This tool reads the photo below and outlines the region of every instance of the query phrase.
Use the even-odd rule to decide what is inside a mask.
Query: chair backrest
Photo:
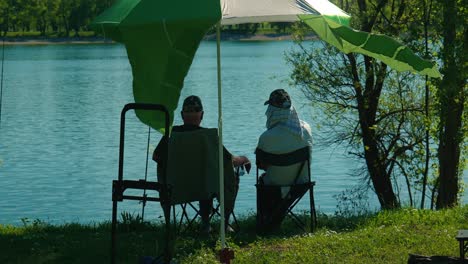
[[[307,166],[308,179],[310,182],[310,146],[304,147],[291,152],[282,154],[275,154],[269,153],[257,148],[255,152],[257,161],[261,161],[264,163],[275,166],[289,166],[295,164],[301,163],[300,169],[297,172],[296,177],[296,181],[301,173],[304,166]],[[258,167],[257,169],[257,185],[258,183],[258,176],[259,178]]]
[[[169,194],[170,205],[194,201],[210,199],[218,194],[219,188],[218,141],[218,136],[217,129],[203,129],[187,132],[173,132],[170,137],[168,147],[167,173],[166,177]]]

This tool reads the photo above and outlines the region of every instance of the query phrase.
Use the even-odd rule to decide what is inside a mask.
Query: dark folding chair
[[[218,148],[218,136],[217,129],[202,129],[200,130],[185,132],[173,132],[168,142],[168,149],[166,173],[162,177],[158,174],[159,182],[163,182],[168,186],[169,200],[169,204],[161,204],[167,213],[168,206],[172,207],[173,218],[176,223],[176,229],[179,234],[182,231],[183,223],[186,219],[188,230],[196,218],[200,213],[196,206],[191,203],[203,200],[210,200],[217,196],[219,191]],[[179,220],[176,218],[176,205],[180,205],[181,213]],[[188,210],[191,208],[195,211],[194,216],[190,217]]]
[[[226,223],[234,230],[239,231],[240,227],[234,212],[234,205],[237,194],[239,179],[239,167],[236,172],[232,165],[232,160],[226,157],[224,158],[225,206],[225,210],[230,211],[229,215],[234,221]],[[194,203],[196,199],[192,201],[179,202],[172,207],[173,218],[178,219],[176,227],[176,232],[183,233],[192,229],[194,223],[201,214],[200,210]],[[213,198],[218,198],[219,184],[219,170],[208,173],[209,172],[204,172],[209,178],[216,177],[214,181],[210,181],[210,183],[215,185],[216,192],[214,195],[210,195],[210,200]],[[210,221],[215,217],[221,217],[219,201],[211,207],[211,212],[209,216]],[[177,175],[184,175],[181,180],[178,186],[186,185],[184,180],[187,176],[196,178],[196,175],[191,175],[191,171],[194,169],[189,166],[185,166],[185,170],[189,171],[185,174],[180,173]],[[182,155],[176,154],[173,156],[182,164],[186,164],[183,160]],[[182,136],[187,136],[188,139],[193,141],[193,138],[190,133],[184,132]],[[177,204],[180,205],[180,217],[177,216],[175,208]],[[185,151],[186,145],[181,143],[182,148],[178,151],[184,151],[184,155],[188,153]],[[217,158],[211,162],[218,164]],[[194,184],[190,184],[190,188],[193,188]],[[178,196],[177,194],[173,194],[174,198]],[[218,132],[215,128],[211,130]],[[199,197],[204,197],[202,193]],[[173,186],[177,185],[175,182]],[[183,190],[184,187],[180,188]],[[177,164],[172,165],[176,166]]]
[[[162,105],[132,103],[124,106],[121,115],[118,179],[112,182],[112,199],[113,203],[112,211],[111,246],[111,263],[117,263],[117,217],[118,203],[127,200],[135,200],[144,202],[151,201],[160,202],[164,212],[165,226],[165,242],[164,255],[160,256],[165,262],[169,263],[172,256],[171,243],[186,219],[189,227],[200,212],[191,202],[210,199],[218,196],[219,187],[218,150],[218,134],[217,129],[204,129],[191,132],[173,133],[169,136],[169,114],[166,108]],[[133,109],[138,110],[158,111],[163,113],[165,118],[165,132],[164,137],[168,139],[167,158],[163,163],[163,175],[158,175],[158,182],[143,180],[123,180],[125,129],[125,116],[128,111]],[[224,162],[225,183],[235,179],[231,160]],[[126,195],[126,190],[152,190],[158,193],[160,197],[153,197],[146,195]],[[182,213],[179,219],[175,217],[176,206],[182,207]],[[187,212],[188,207],[195,209],[194,217],[190,218]],[[171,208],[173,213],[172,223],[175,228],[171,228]],[[225,193],[229,194],[232,190],[226,188]]]
[[[293,210],[306,193],[309,192],[310,204],[310,231],[313,232],[317,225],[317,221],[313,190],[316,181],[311,181],[310,170],[310,151],[309,147],[305,147],[292,152],[284,154],[273,154],[265,152],[260,149],[256,150],[257,161],[261,161],[267,164],[275,166],[289,166],[295,164],[300,164],[298,171],[294,174],[295,179],[293,183],[289,185],[268,185],[264,184],[262,179],[259,174],[259,170],[257,166],[256,186],[257,190],[257,228],[260,233],[270,232],[279,227],[286,216],[290,217],[297,226],[307,232],[307,225]],[[306,182],[298,183],[303,169],[307,170],[307,178]]]
[[[169,113],[163,105],[149,104],[132,103],[124,106],[121,113],[120,133],[119,162],[118,179],[112,182],[112,199],[113,203],[112,210],[111,245],[111,263],[117,263],[117,218],[118,202],[121,202],[125,200],[135,200],[145,202],[150,201],[161,202],[168,201],[168,196],[167,187],[160,183],[143,180],[124,180],[123,176],[125,130],[125,115],[130,110],[142,110],[162,112],[164,114],[165,122],[165,137],[169,138]],[[159,197],[150,197],[146,195],[136,196],[138,195],[126,195],[125,191],[130,189],[143,190],[152,190],[159,193]],[[166,220],[166,228],[165,239],[166,243],[165,248],[165,255],[164,257],[167,262],[170,258],[169,247],[169,242],[171,241],[170,222]]]

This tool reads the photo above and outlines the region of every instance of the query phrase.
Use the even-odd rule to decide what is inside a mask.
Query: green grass
[[[458,229],[468,229],[468,206],[460,208],[438,211],[404,209],[396,211],[386,211],[370,215],[355,217],[329,216],[319,215],[319,229],[314,234],[303,234],[293,228],[292,223],[286,222],[281,231],[273,235],[260,237],[255,234],[255,216],[245,216],[240,222],[242,231],[236,235],[228,237],[228,245],[235,250],[235,263],[407,263],[408,254],[458,256],[458,244],[455,238]],[[86,225],[74,224],[55,226],[37,220],[18,227],[0,224],[0,263],[101,263],[109,261],[110,233],[110,224],[106,223]],[[136,263],[140,256],[155,255],[163,249],[162,228],[159,224],[141,223],[138,219],[127,214],[123,222],[119,227],[118,240],[119,263]],[[216,253],[220,248],[216,233],[208,237],[201,237],[196,231],[178,238],[175,244],[175,259],[181,263],[217,263]]]

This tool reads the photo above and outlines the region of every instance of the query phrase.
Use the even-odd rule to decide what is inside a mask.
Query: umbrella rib
[[[297,0],[296,2],[296,6],[300,9],[306,14],[312,14],[319,15],[319,12],[312,7],[311,7],[309,3],[303,0]]]
[[[169,35],[169,33],[166,26],[166,21],[167,20],[163,19],[163,27],[165,34],[170,46],[173,47],[173,44],[171,39]]]
[[[401,46],[399,47],[398,47],[396,51],[395,50],[393,57],[392,55],[392,59],[394,59],[398,56],[400,52],[404,50],[406,47],[407,46]]]
[[[186,58],[186,59],[190,59],[193,58],[182,51],[175,48],[173,48],[174,51],[180,55]]]
[[[178,86],[168,82],[161,82],[161,85],[174,89],[179,87]]]
[[[174,47],[173,43],[170,37],[168,30],[166,26],[166,21],[167,20],[163,19],[163,26],[164,32],[165,34],[170,47],[178,54],[187,59],[190,59],[193,58],[182,51]]]
[[[367,44],[371,37],[371,34],[367,34],[366,40],[360,45],[357,47],[362,48],[364,49],[364,46]]]

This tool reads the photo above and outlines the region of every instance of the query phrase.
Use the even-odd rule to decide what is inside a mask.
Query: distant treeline
[[[0,28],[3,34],[7,32],[23,32],[21,33],[36,32],[42,36],[57,36],[62,37],[79,36],[81,32],[89,30],[88,26],[93,19],[104,10],[112,5],[115,0],[0,0]],[[260,24],[248,24],[224,27],[222,31],[253,34],[260,31],[270,33],[284,33],[290,31],[291,23],[264,23]]]
[[[70,36],[71,32],[79,33],[84,30],[94,17],[112,4],[115,0],[0,0],[0,25],[3,32],[28,32],[35,31],[44,36],[50,33],[56,33],[60,36]]]

